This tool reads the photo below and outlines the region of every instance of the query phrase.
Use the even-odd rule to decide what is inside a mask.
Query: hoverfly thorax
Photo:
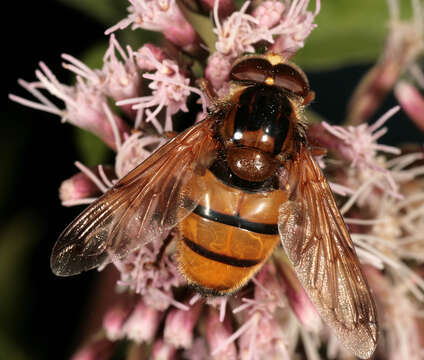
[[[253,181],[262,181],[273,175],[278,164],[275,157],[280,153],[289,151],[297,128],[299,106],[310,92],[307,79],[303,72],[293,64],[285,63],[280,56],[254,56],[244,58],[233,65],[230,75],[232,81],[238,88],[234,95],[235,103],[229,116],[229,120],[221,131],[227,147],[227,163],[233,173],[244,180]]]

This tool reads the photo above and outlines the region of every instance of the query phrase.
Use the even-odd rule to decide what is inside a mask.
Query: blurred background
[[[27,98],[25,91],[18,86],[17,79],[35,80],[34,72],[40,60],[46,62],[62,83],[71,83],[74,77],[61,67],[60,53],[69,53],[95,67],[101,66],[101,57],[108,44],[104,30],[126,16],[127,1],[97,0],[84,1],[70,0],[44,0],[24,2],[10,2],[3,16],[10,19],[3,24],[3,58],[5,62],[0,126],[0,304],[0,359],[64,359],[70,356],[81,340],[80,335],[85,320],[92,310],[88,306],[91,297],[96,296],[93,285],[98,275],[95,271],[69,278],[57,278],[50,272],[49,261],[51,249],[58,235],[82,208],[63,208],[58,198],[58,189],[62,181],[77,172],[72,163],[77,159],[89,165],[113,160],[113,155],[95,141],[52,115],[23,107],[8,100],[7,93],[13,93]],[[385,0],[365,1],[340,0],[336,5],[323,0],[321,13],[317,19],[319,25],[296,60],[305,68],[317,97],[311,108],[331,123],[339,123],[345,118],[347,102],[357,83],[375,61],[383,47],[388,13]],[[390,130],[380,141],[394,146],[405,142],[424,140],[421,134],[404,114],[400,113],[388,122]],[[116,33],[123,42],[142,43],[151,37],[158,38],[151,33],[138,30],[130,35],[126,32]],[[396,104],[393,96],[389,95],[374,119]]]

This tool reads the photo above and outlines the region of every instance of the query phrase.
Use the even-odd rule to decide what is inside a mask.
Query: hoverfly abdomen
[[[178,245],[180,270],[190,282],[196,284],[205,292],[220,294],[230,293],[241,287],[262,265],[279,241],[276,206],[286,199],[286,195],[284,191],[271,189],[272,195],[268,192],[249,193],[226,184],[216,178],[212,172],[208,170],[202,178],[202,188],[203,192],[198,207],[180,225],[181,236]],[[202,191],[193,186],[192,191]]]

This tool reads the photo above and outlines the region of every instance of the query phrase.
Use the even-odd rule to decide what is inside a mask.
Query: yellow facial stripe
[[[266,82],[264,83],[271,86],[274,85],[274,79],[271,77],[267,77],[264,82]]]
[[[277,54],[276,54],[271,53],[266,55],[267,60],[273,65],[278,65],[276,64],[284,63],[284,61],[285,61],[283,57]]]

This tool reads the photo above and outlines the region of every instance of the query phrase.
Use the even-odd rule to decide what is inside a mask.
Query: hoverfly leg
[[[175,131],[164,131],[162,135],[166,140],[170,140],[177,136],[179,133]]]
[[[175,235],[171,232],[165,239],[162,244],[156,259],[154,263],[152,263],[153,266],[157,268],[158,268],[160,263],[162,260],[164,255],[167,248],[171,242],[174,236]]]
[[[303,100],[303,105],[305,105],[305,106],[311,103],[315,98],[315,92],[310,90],[307,95]]]
[[[206,96],[212,107],[215,107],[219,102],[218,96],[215,91],[211,83],[205,78],[202,78],[196,81],[198,85],[202,91]]]
[[[328,150],[326,148],[317,146],[311,146],[310,149],[311,154],[315,157],[318,156],[326,156],[328,152]]]

